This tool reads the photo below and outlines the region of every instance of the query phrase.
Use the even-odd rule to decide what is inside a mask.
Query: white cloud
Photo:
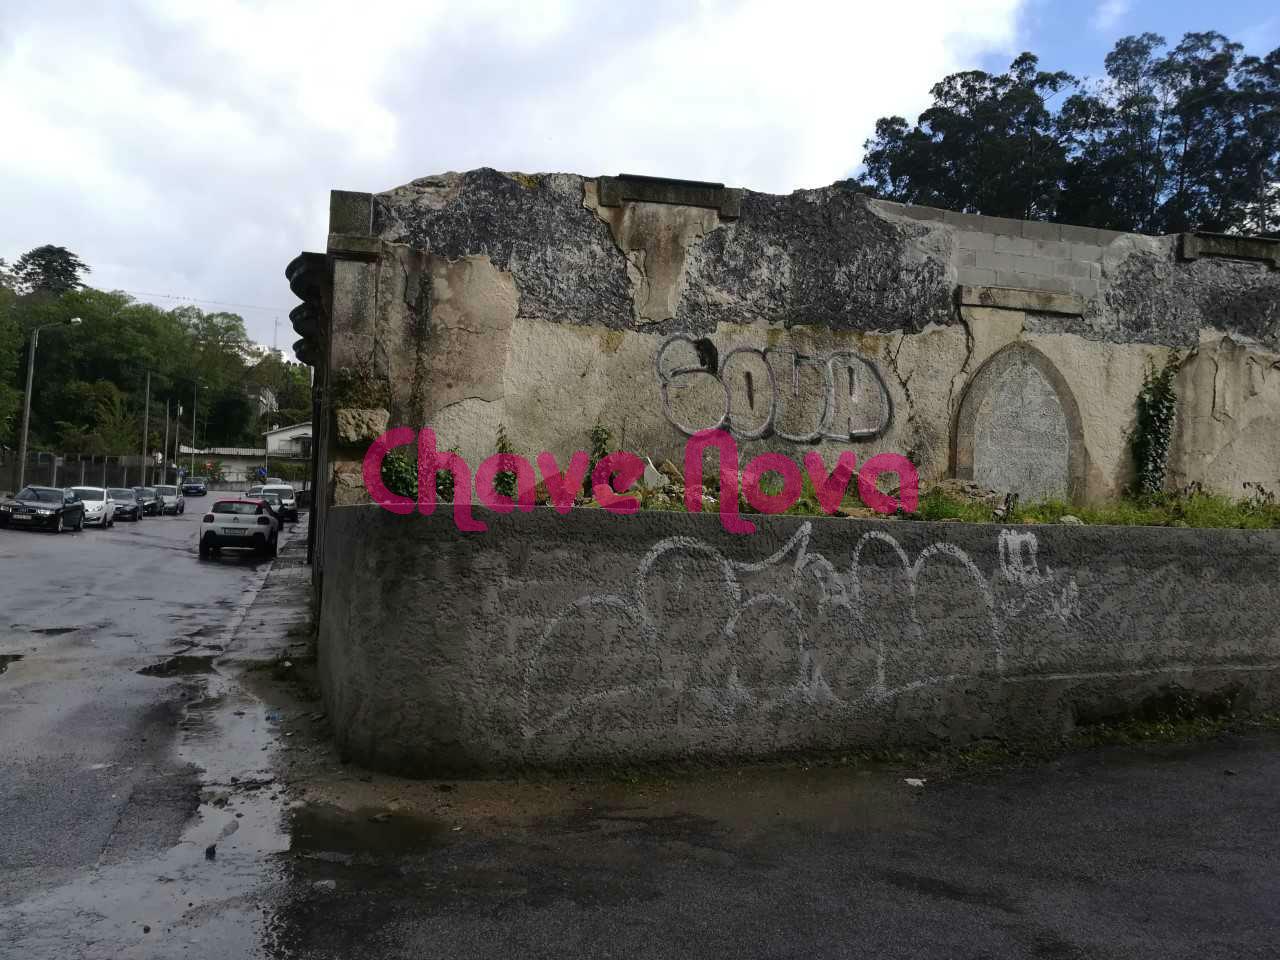
[[[1111,31],[1130,11],[1130,0],[1103,0],[1098,5],[1091,20],[1091,24],[1096,31],[1103,32]]]
[[[920,0],[911,4],[658,0],[643,9],[613,3],[404,0],[377,3],[295,2],[215,4],[141,0],[132,6],[27,8],[0,25],[0,119],[9,147],[0,153],[0,256],[12,257],[42,242],[66,244],[94,266],[94,284],[283,307],[293,304],[281,270],[298,250],[322,248],[329,188],[379,191],[429,173],[483,166],[526,171],[635,172],[713,180],[777,192],[827,183],[852,171],[877,116],[897,112],[911,117],[926,105],[929,87],[947,72],[974,66],[983,55],[1013,53],[1020,0]],[[272,314],[245,310],[252,334],[270,343]]]

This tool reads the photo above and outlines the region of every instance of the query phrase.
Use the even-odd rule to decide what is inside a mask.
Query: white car
[[[157,498],[159,502],[159,514],[171,513],[175,515],[183,514],[185,510],[185,499],[180,486],[172,485],[159,485],[155,487]]]
[[[115,519],[116,501],[112,499],[109,490],[105,488],[81,486],[72,488],[75,494],[84,502],[84,525],[88,526],[95,525],[105,528],[114,526]]]
[[[199,542],[199,557],[205,559],[220,552],[222,548],[250,549],[273,558],[278,549],[279,524],[263,501],[245,499],[240,500],[217,500],[202,518]]]
[[[291,485],[285,484],[267,484],[251,487],[246,496],[251,499],[258,497],[266,493],[275,493],[280,499],[280,513],[283,519],[296,523],[298,519],[297,495]]]

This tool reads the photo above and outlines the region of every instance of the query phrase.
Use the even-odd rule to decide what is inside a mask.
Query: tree
[[[90,268],[75,254],[60,246],[44,245],[35,248],[20,256],[13,269],[19,291],[24,294],[43,293],[58,295],[84,286],[80,275],[90,273]]]
[[[1105,228],[1159,234],[1190,230],[1271,232],[1280,224],[1280,49],[1262,57],[1243,57],[1241,46],[1216,32],[1187,33],[1173,49],[1154,32],[1120,38],[1104,60],[1105,77],[1087,84],[1065,74],[1042,72],[1034,55],[1022,54],[1003,75],[972,71],[951,75],[933,87],[933,105],[912,125],[900,117],[881,118],[867,147],[859,185],[887,199],[1025,219],[1050,219]],[[1067,94],[1055,115],[1048,106],[1059,93]]]
[[[1006,73],[995,75],[975,70],[950,75],[932,88],[933,105],[921,114],[913,128],[901,117],[882,118],[876,125],[876,136],[866,144],[865,169],[860,181],[886,199],[1008,217],[1027,218],[1049,215],[1056,209],[1056,200],[1066,156],[1045,101],[1075,80],[1069,74],[1040,72],[1036,56],[1025,52],[1015,59]]]

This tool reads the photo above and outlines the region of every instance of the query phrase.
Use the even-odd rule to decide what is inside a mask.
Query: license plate
[[[20,514],[15,514],[12,519],[17,522],[29,522],[35,519],[33,516]]]
[[[245,536],[248,532],[246,529],[233,527],[229,528],[225,527],[220,529],[223,536]]]

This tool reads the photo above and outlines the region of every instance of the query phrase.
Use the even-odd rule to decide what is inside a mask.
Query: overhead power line
[[[246,304],[204,299],[181,295],[163,294],[130,290],[121,290],[121,292],[136,296],[151,297],[240,308],[241,309],[253,309],[276,313],[288,313],[291,308]]]

